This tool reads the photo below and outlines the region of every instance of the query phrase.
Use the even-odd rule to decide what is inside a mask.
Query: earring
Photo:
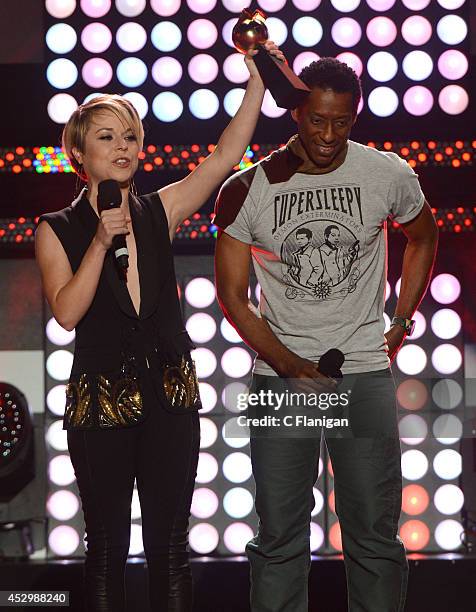
[[[133,177],[130,182],[129,189],[130,187],[130,192],[133,196],[138,197],[138,194],[136,186]]]
[[[81,163],[80,163],[78,168],[76,171],[76,178],[75,189],[74,198],[76,198],[79,194],[81,190],[81,184],[83,172],[83,168]]]

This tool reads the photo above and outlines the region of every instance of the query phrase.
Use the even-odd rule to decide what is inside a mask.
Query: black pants
[[[173,415],[155,404],[144,422],[134,427],[102,431],[68,430],[68,446],[80,493],[86,526],[87,546],[85,570],[87,610],[91,612],[125,612],[125,592],[124,575],[130,540],[131,504],[134,482],[136,478],[141,507],[143,540],[149,575],[149,595],[152,612],[189,612],[192,608],[192,582],[188,551],[188,521],[197,465],[199,445],[199,414]]]
[[[397,534],[402,486],[394,385],[390,370],[346,376],[340,388],[351,388],[349,407],[337,416],[349,419],[349,426],[339,430],[324,428],[283,428],[283,410],[273,410],[273,416],[281,419],[281,427],[252,427],[250,444],[253,473],[256,483],[256,508],[259,518],[258,534],[246,545],[251,567],[251,607],[253,612],[308,612],[307,580],[310,567],[310,519],[314,502],[312,489],[317,476],[321,434],[323,429],[334,472],[336,509],[341,527],[344,558],[347,577],[349,611],[354,612],[402,612],[404,608],[408,570],[404,546]],[[286,382],[276,377],[254,375],[250,393],[269,390],[280,393],[286,390]],[[258,416],[260,405],[252,415]]]

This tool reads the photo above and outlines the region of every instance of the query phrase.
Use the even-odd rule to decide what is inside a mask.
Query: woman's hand
[[[261,79],[253,58],[259,51],[255,49],[250,49],[245,56],[245,62],[249,71],[251,78],[256,78]],[[267,40],[264,44],[265,49],[272,55],[273,55],[281,61],[286,62],[286,59],[283,53],[275,43],[271,40]]]
[[[131,218],[126,216],[121,208],[116,208],[102,211],[95,236],[97,243],[103,247],[107,251],[112,246],[112,242],[115,235],[126,235],[130,233],[127,224],[131,222]]]

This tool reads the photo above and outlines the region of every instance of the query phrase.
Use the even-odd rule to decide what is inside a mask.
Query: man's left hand
[[[398,325],[393,325],[385,335],[386,342],[387,346],[387,353],[391,363],[392,363],[396,356],[405,338],[405,331],[402,326]]]

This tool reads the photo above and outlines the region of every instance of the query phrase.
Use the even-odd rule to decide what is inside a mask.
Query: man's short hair
[[[298,235],[298,234],[302,234],[306,235],[307,238],[311,239],[313,235],[312,231],[307,228],[301,228],[297,230],[295,234],[296,238]]]
[[[335,225],[330,225],[326,227],[324,231],[324,237],[327,239],[333,229],[337,230],[340,234],[340,229]]]
[[[357,115],[357,110],[362,96],[362,92],[360,80],[355,71],[346,64],[332,57],[325,57],[311,63],[300,71],[299,77],[310,89],[319,88],[324,90],[329,89],[337,93],[351,93],[353,102],[353,116]]]

